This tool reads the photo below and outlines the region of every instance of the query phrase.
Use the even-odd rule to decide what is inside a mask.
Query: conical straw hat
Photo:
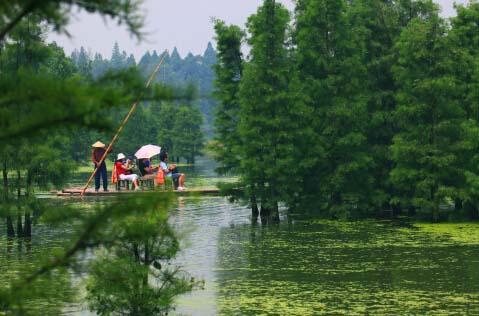
[[[98,141],[91,146],[94,148],[104,148],[106,145],[99,141]]]

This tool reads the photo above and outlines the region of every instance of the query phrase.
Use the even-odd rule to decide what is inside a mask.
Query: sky
[[[48,41],[55,41],[65,49],[66,54],[70,55],[75,48],[85,47],[92,54],[99,52],[105,57],[110,58],[113,45],[117,41],[121,50],[125,50],[128,54],[133,53],[137,60],[148,50],[161,52],[167,49],[171,51],[176,46],[183,58],[189,52],[196,54],[202,54],[206,48],[209,41],[214,42],[214,34],[212,18],[219,18],[230,24],[234,24],[244,27],[248,16],[256,12],[257,7],[261,4],[263,0],[144,0],[142,10],[145,17],[145,26],[143,30],[146,34],[145,39],[140,42],[130,36],[124,25],[117,25],[116,21],[106,20],[97,15],[80,12],[76,12],[67,28],[72,37],[68,39],[65,35],[49,34]],[[442,7],[442,15],[447,17],[454,14],[453,4],[455,0],[435,0]],[[278,0],[291,10],[294,6],[292,0]],[[466,0],[456,0],[457,3],[465,3]]]

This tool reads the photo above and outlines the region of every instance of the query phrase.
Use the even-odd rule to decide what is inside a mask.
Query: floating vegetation
[[[454,224],[438,225],[416,224],[409,228],[387,221],[366,221],[348,222],[313,220],[307,222],[281,223],[277,228],[265,228],[246,225],[222,228],[218,239],[219,245],[217,279],[218,284],[217,315],[365,315],[388,315],[409,314],[414,315],[479,314],[479,251],[477,225]]]

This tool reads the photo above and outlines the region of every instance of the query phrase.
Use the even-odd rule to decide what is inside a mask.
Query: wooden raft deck
[[[220,192],[218,188],[212,187],[203,187],[201,188],[194,188],[188,189],[184,191],[170,191],[164,190],[162,191],[144,190],[135,191],[131,190],[124,190],[118,191],[114,190],[110,190],[107,192],[102,191],[96,192],[92,189],[85,190],[84,196],[113,196],[143,193],[162,194],[171,193],[182,196],[187,195],[218,195]],[[77,188],[70,189],[64,189],[55,193],[58,197],[80,197],[81,193],[81,189]]]

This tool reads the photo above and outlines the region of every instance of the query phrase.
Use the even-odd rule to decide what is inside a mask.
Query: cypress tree
[[[352,29],[351,22],[346,14],[347,6],[346,1],[326,0],[303,0],[298,3],[296,14],[296,24],[295,43],[297,47],[296,56],[299,80],[302,84],[301,89],[304,101],[314,114],[304,124],[313,126],[315,135],[305,159],[307,168],[304,174],[304,197],[307,202],[316,202],[321,209],[327,209],[333,213],[342,212],[345,216],[351,211],[351,207],[341,208],[349,204],[362,207],[368,203],[371,197],[373,181],[370,171],[372,164],[366,137],[367,107],[364,88],[366,73],[362,62],[364,51],[361,41],[352,36],[356,29]]]
[[[294,143],[290,141],[294,134],[290,123],[295,120],[288,116],[293,110],[288,88],[291,67],[289,63],[287,29],[290,18],[289,13],[284,7],[273,0],[265,0],[262,6],[258,9],[257,13],[249,18],[247,26],[251,36],[248,40],[251,47],[250,62],[245,66],[239,94],[240,98],[240,115],[239,132],[243,141],[241,147],[241,178],[243,182],[261,205],[261,216],[264,221],[279,221],[278,202],[282,200],[281,193],[286,184],[285,178],[289,179],[288,170],[293,169],[294,149]]]
[[[214,148],[216,154],[216,158],[220,165],[216,170],[222,174],[233,171],[237,172],[240,165],[240,155],[239,155],[241,140],[238,130],[239,112],[239,102],[238,98],[239,84],[242,77],[243,67],[243,62],[241,48],[241,44],[245,34],[239,27],[233,25],[228,26],[222,21],[216,21],[215,26],[218,55],[218,61],[214,68],[216,76],[214,83],[215,88],[214,95],[218,103],[215,114],[215,136],[216,145]]]
[[[114,45],[112,52],[112,55],[110,60],[110,64],[112,69],[117,70],[122,69],[124,65],[124,57],[120,51],[119,46],[117,42],[115,42]]]
[[[439,220],[439,206],[448,197],[456,197],[458,189],[454,180],[461,176],[461,171],[458,165],[459,144],[464,113],[457,100],[457,84],[452,72],[450,58],[450,51],[446,37],[446,23],[436,13],[424,19],[415,18],[402,33],[396,45],[399,60],[393,70],[398,86],[397,98],[398,106],[394,114],[400,131],[394,136],[391,152],[395,166],[391,172],[391,180],[400,194],[399,198],[406,203],[430,211],[433,221]]]
[[[466,6],[460,5],[456,6],[457,16],[451,19],[452,28],[448,35],[451,44],[454,51],[451,55],[455,62],[454,69],[454,74],[458,81],[458,87],[461,94],[461,105],[466,115],[466,119],[463,124],[463,130],[464,132],[460,158],[460,164],[464,169],[464,178],[458,178],[458,182],[462,180],[459,184],[462,188],[461,193],[456,199],[456,208],[460,209],[464,208],[469,217],[475,219],[479,218],[479,211],[478,207],[479,201],[479,139],[477,135],[479,135],[479,53],[478,49],[479,45],[479,3],[472,2]]]

